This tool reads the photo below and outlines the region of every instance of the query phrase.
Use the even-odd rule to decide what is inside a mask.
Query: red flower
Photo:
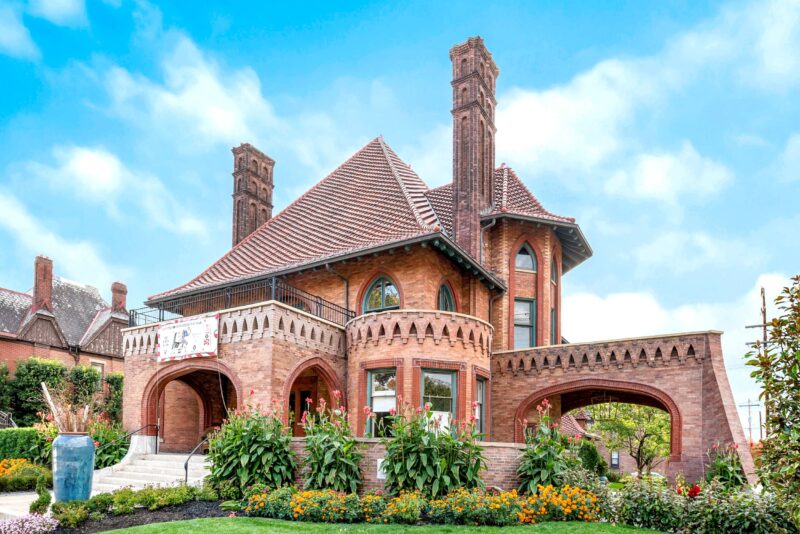
[[[676,491],[678,495],[682,495],[682,487],[680,486],[678,486],[676,490]]]
[[[696,497],[700,494],[701,490],[701,488],[697,485],[695,485],[690,488],[688,492],[688,496],[691,498],[695,498]]]
[[[94,446],[97,447],[100,445],[99,441],[95,440],[94,442]]]
[[[250,396],[253,396],[254,394],[254,389],[251,388],[250,392]]]

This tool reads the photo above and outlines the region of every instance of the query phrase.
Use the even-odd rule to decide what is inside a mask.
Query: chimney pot
[[[126,306],[126,302],[127,288],[125,284],[121,282],[114,282],[111,287],[112,297],[112,312],[120,312],[127,313]]]
[[[33,301],[35,309],[45,309],[52,312],[53,308],[52,303],[53,275],[53,264],[52,260],[45,256],[40,255],[35,258],[34,273],[34,292]]]

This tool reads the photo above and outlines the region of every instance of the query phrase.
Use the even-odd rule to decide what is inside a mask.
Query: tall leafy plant
[[[55,390],[59,389],[63,383],[66,375],[66,367],[58,361],[34,358],[18,362],[12,384],[13,393],[14,419],[18,426],[23,427],[33,426],[40,418],[38,414],[47,412],[48,408],[45,402],[40,384],[44,381],[50,389]]]
[[[534,428],[526,431],[526,445],[517,472],[520,482],[519,490],[524,493],[535,494],[539,485],[546,486],[550,485],[557,486],[561,485],[563,475],[571,468],[577,466],[580,462],[570,448],[567,440],[560,434],[558,424],[553,422],[550,414],[551,406],[546,398],[537,408],[538,414],[538,421]]]
[[[12,397],[12,390],[9,375],[9,371],[8,366],[3,362],[0,366],[0,411],[9,412],[11,411]]]
[[[363,457],[363,453],[354,436],[348,421],[348,413],[341,404],[341,392],[337,390],[332,392],[333,399],[331,407],[326,406],[326,400],[319,398],[316,409],[303,412],[301,421],[305,432],[305,448],[307,452],[305,480],[306,489],[330,489],[338,491],[355,493],[363,481],[359,463]],[[306,399],[307,406],[312,405],[313,399]]]
[[[69,369],[67,376],[68,383],[71,384],[71,403],[78,405],[85,405],[91,403],[100,390],[101,382],[101,375],[99,371],[91,366],[81,365],[77,365]]]
[[[750,374],[760,383],[767,416],[767,433],[761,444],[761,453],[759,457],[758,474],[763,484],[775,493],[778,501],[784,503],[789,509],[796,526],[800,527],[800,276],[794,276],[791,283],[775,300],[781,314],[770,322],[769,342],[765,345],[758,344],[755,352],[748,354],[748,364],[756,369]]]
[[[734,443],[724,445],[714,444],[707,452],[708,462],[706,465],[706,478],[709,482],[716,480],[723,489],[732,490],[736,490],[741,488],[747,484],[747,480],[738,453],[738,445]]]
[[[122,399],[124,378],[122,373],[108,373],[105,378],[105,382],[108,388],[103,407],[104,410],[112,422],[122,423]]]
[[[480,433],[477,429],[473,419],[468,422],[455,422],[451,428],[443,428],[441,420],[434,416],[429,404],[415,408],[408,403],[402,403],[399,412],[390,411],[389,424],[389,437],[382,439],[386,452],[382,467],[386,475],[386,487],[390,492],[419,491],[430,497],[440,496],[458,488],[485,487],[479,473],[486,468],[486,461],[479,443]],[[369,407],[364,409],[369,415]]]
[[[231,485],[235,491],[237,498],[241,496],[247,488],[255,484],[262,484],[271,489],[292,483],[296,465],[295,454],[291,449],[291,435],[289,427],[283,422],[283,413],[274,400],[272,405],[267,411],[249,403],[232,413],[222,426],[211,435],[209,444],[210,476],[213,483],[221,487]]]

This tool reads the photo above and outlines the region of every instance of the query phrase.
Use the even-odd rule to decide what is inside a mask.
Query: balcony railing
[[[129,311],[129,326],[134,327],[182,317],[222,310],[272,300],[285,303],[329,322],[343,326],[356,315],[353,311],[294,287],[276,278],[271,278],[265,280],[221,288],[200,294],[190,295],[159,303],[157,307],[145,307]]]

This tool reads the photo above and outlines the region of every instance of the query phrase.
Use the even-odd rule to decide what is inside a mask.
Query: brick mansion
[[[431,190],[381,136],[371,141],[278,214],[273,216],[275,161],[249,143],[233,148],[232,248],[210,267],[182,286],[150,296],[146,310],[133,310],[122,340],[125,373],[124,424],[128,431],[145,428],[134,440],[141,450],[188,451],[234,407],[250,400],[268,405],[273,398],[282,403],[296,435],[303,435],[299,420],[307,398],[331,400],[333,390],[340,390],[360,432],[372,438],[380,432],[377,422],[401,402],[428,403],[448,422],[475,417],[488,442],[522,442],[525,422],[535,420],[536,406],[548,398],[557,417],[601,402],[628,402],[661,408],[671,415],[669,474],[684,473],[690,479],[702,476],[705,451],[715,442],[736,442],[748,473],[753,466],[724,366],[719,331],[703,331],[575,344],[565,342],[561,326],[561,294],[566,275],[592,257],[592,250],[576,219],[548,212],[509,165],[495,163],[496,63],[479,36],[451,48],[453,145],[452,182]],[[189,324],[203,324],[213,350],[186,349]],[[373,421],[362,415],[364,405],[378,415]]]

